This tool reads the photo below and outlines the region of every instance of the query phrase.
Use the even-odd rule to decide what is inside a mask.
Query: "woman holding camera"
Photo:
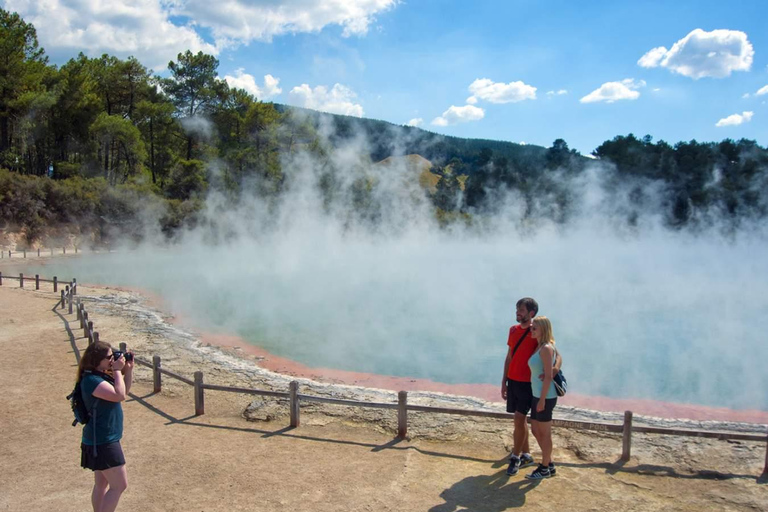
[[[114,353],[110,345],[104,342],[96,342],[86,349],[80,361],[77,377],[84,403],[90,414],[90,420],[83,427],[81,450],[81,467],[94,470],[95,481],[91,497],[94,512],[111,512],[115,510],[121,495],[127,487],[127,476],[124,457],[120,443],[123,432],[123,414],[121,403],[126,399],[132,383],[134,362],[132,356],[128,362],[122,353]]]

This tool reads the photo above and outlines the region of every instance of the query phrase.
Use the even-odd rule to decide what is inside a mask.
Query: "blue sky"
[[[220,58],[219,76],[267,100],[405,124],[410,122],[435,132],[464,137],[497,139],[548,146],[558,137],[585,154],[617,134],[649,135],[672,143],[682,140],[717,141],[744,137],[768,145],[768,37],[765,30],[768,6],[766,1],[591,1],[325,0],[317,3],[304,0],[137,0],[130,2],[114,0],[0,0],[4,9],[18,12],[37,27],[39,39],[54,63],[61,64],[81,51],[92,56],[108,53],[122,57],[133,55],[157,72],[163,72],[168,61],[186,49],[207,51]]]

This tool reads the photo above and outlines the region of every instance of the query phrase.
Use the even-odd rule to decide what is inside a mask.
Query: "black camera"
[[[119,350],[117,351],[113,351],[112,358],[113,356],[113,360],[117,360],[118,359],[122,356],[124,355],[126,361],[132,361],[134,357],[132,353],[120,351]]]

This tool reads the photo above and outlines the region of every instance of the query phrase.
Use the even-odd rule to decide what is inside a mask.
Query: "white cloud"
[[[737,126],[750,121],[753,116],[753,112],[749,111],[746,111],[741,114],[734,114],[720,120],[716,123],[716,127],[733,126]]]
[[[462,107],[452,106],[441,115],[441,116],[434,119],[430,124],[437,126],[444,126],[453,125],[464,122],[475,121],[482,119],[484,117],[485,113],[483,109],[472,105],[466,105]]]
[[[298,106],[330,113],[361,117],[365,114],[363,108],[360,104],[355,103],[356,95],[351,89],[341,84],[336,83],[329,92],[326,86],[318,86],[313,89],[307,84],[303,84],[292,89],[289,93],[289,103]]]
[[[224,78],[230,87],[242,89],[251,94],[261,101],[266,101],[280,94],[282,90],[279,86],[279,78],[276,78],[269,74],[264,76],[264,84],[262,88],[256,84],[255,79],[252,75],[245,73],[243,68],[240,68],[235,71],[235,76],[227,75]]]
[[[761,96],[767,94],[768,94],[768,85],[766,85],[758,90],[756,93],[757,96]]]
[[[642,67],[646,68],[650,68],[657,67],[668,52],[666,48],[662,46],[653,49],[648,52],[639,59],[637,63]]]
[[[563,95],[567,95],[569,91],[562,89],[557,91],[552,90],[547,92],[546,94],[549,96],[553,96],[557,95],[558,96]]]
[[[251,0],[118,0],[5,0],[2,5],[5,10],[18,13],[35,26],[39,40],[49,55],[61,54],[67,56],[81,51],[93,57],[106,53],[123,58],[133,56],[156,70],[163,70],[179,53],[188,50],[216,55],[223,48],[256,40],[269,41],[275,36],[319,31],[329,26],[343,26],[343,36],[365,35],[377,15],[395,7],[401,0],[325,0],[321,2],[310,2],[306,0],[257,1]],[[215,44],[207,43],[197,31],[201,26],[212,34]],[[183,25],[178,19],[187,20]]]
[[[410,126],[415,127],[421,126],[423,123],[423,119],[421,118],[416,118],[409,120],[406,124],[406,126]]]
[[[342,26],[344,37],[366,34],[376,15],[395,7],[400,0],[325,0],[321,2],[312,2],[305,0],[259,1],[247,0],[221,0],[214,2],[206,0],[173,1],[174,13],[190,17],[199,25],[210,29],[218,44],[245,43],[255,40],[270,41],[275,35],[318,32],[330,25]]]
[[[645,80],[636,81],[633,79],[626,79],[620,82],[608,82],[603,84],[597,89],[580,99],[580,103],[587,103],[602,102],[611,103],[621,100],[635,100],[641,95],[636,89],[646,86]]]
[[[750,93],[745,93],[742,95],[742,99],[747,99],[751,97]]]
[[[536,99],[536,92],[537,88],[526,84],[521,81],[506,83],[508,84],[494,82],[486,78],[481,79],[476,79],[468,88],[472,95],[466,102],[470,104],[476,104],[478,98],[492,103],[501,104],[522,101],[528,99]]]
[[[74,55],[81,51],[93,57],[106,53],[123,58],[134,56],[144,64],[158,71],[165,69],[169,61],[176,59],[177,54],[188,49],[195,53],[199,51],[214,55],[218,54],[218,50],[199,36],[191,25],[185,26],[174,24],[169,17],[169,12],[163,0],[134,0],[130,2],[119,0],[48,0],[44,2],[29,0],[6,0],[4,8],[12,12],[18,12],[25,20],[35,26],[40,43],[49,53],[70,53]]]
[[[638,65],[645,68],[664,67],[676,73],[695,79],[706,77],[719,78],[727,77],[734,71],[748,71],[753,61],[754,51],[752,44],[748,41],[747,34],[741,31],[720,29],[707,32],[701,29],[696,29],[678,41],[668,50],[664,47],[658,47],[649,51],[638,60]]]

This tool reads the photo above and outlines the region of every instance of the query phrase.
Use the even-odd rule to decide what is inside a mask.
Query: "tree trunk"
[[[10,146],[9,120],[5,115],[0,118],[0,152],[7,150]]]
[[[156,184],[155,156],[154,145],[153,120],[150,116],[149,125],[150,147],[150,165],[152,176],[153,184]]]

